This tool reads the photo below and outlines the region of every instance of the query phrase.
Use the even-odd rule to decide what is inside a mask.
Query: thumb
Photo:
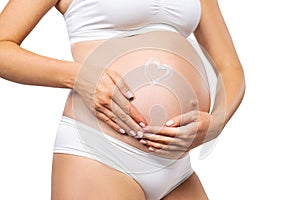
[[[164,124],[169,127],[174,127],[181,126],[187,124],[191,122],[193,122],[199,118],[199,111],[192,111],[185,113],[174,117],[169,120]]]

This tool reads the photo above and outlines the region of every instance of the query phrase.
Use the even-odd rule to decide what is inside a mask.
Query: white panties
[[[159,200],[165,196],[189,177],[190,177],[193,172],[190,161],[189,155],[176,160],[168,159],[156,156],[143,151],[105,134],[87,125],[70,118],[63,116],[59,124],[54,149],[54,153],[64,153],[82,156],[96,160],[128,175],[134,179],[143,189],[147,200]],[[80,137],[86,135],[93,140],[85,140]]]

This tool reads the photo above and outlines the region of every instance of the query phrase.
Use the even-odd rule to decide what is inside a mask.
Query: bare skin
[[[67,163],[75,169],[78,168],[81,172],[80,176],[88,177],[98,172],[89,170],[87,173],[82,169],[82,165],[86,168],[90,164],[97,165],[97,162],[86,162],[87,158],[81,158],[77,156],[56,154],[54,155],[53,176],[53,180],[54,184],[64,182],[70,178],[78,175],[74,174],[70,174],[65,176],[59,176],[55,173],[65,174],[61,171]],[[201,199],[208,199],[200,181],[195,173],[172,192],[167,195],[164,199]],[[131,183],[132,179],[123,174],[119,176],[120,172],[99,163],[99,168],[105,168],[105,175],[99,172],[99,179],[93,180],[93,185],[103,184],[106,185],[114,185],[117,189],[119,184],[110,183],[105,180],[111,180],[113,175],[113,180],[123,184],[124,179],[129,178],[126,186],[122,185],[123,188],[129,196],[132,187],[137,188],[132,191],[139,191],[142,189],[134,182]],[[77,62],[82,62],[88,54],[90,52],[103,41],[90,41],[88,42],[82,42],[72,45],[73,56]],[[147,146],[144,145],[139,142],[135,138],[113,132],[111,136],[118,138],[120,140],[145,151],[149,151]],[[111,196],[110,190],[100,190],[100,193],[94,193],[95,197],[93,198],[101,197],[110,199],[114,199],[115,197]],[[70,97],[66,104],[64,115],[73,118],[72,111],[72,98]],[[66,187],[74,188],[73,184],[80,184],[80,188],[82,188],[82,192],[85,193],[85,184],[79,183],[72,181],[72,183],[63,185]],[[145,197],[138,192],[135,194],[140,196],[134,198],[131,196],[127,199],[142,199]],[[54,194],[57,190],[63,194],[66,189],[61,189],[64,187],[58,186],[54,186],[60,189],[53,190]],[[146,112],[145,104],[141,107],[137,106],[138,110],[145,110],[140,113]],[[133,55],[139,58],[148,56],[143,51],[143,55]],[[120,195],[125,191],[121,190],[119,192],[112,194],[115,195]],[[61,162],[57,161],[61,159],[62,157],[64,161],[61,167]],[[122,63],[131,63],[125,61],[121,60]],[[125,69],[127,65],[123,64],[123,69]],[[207,110],[210,108],[206,107],[202,110]],[[125,59],[132,60],[132,58],[123,58]],[[159,56],[163,57],[161,51]],[[139,98],[138,93],[135,98]],[[109,128],[105,133],[109,133]],[[123,75],[122,71],[118,71]],[[88,195],[92,195],[90,191]],[[60,194],[56,195],[60,197]],[[169,110],[174,110],[173,108]],[[76,163],[72,162],[76,161]],[[102,196],[107,195],[109,196]]]
[[[128,75],[132,70],[136,69],[135,66],[140,66],[150,57],[158,57],[162,63],[167,63],[171,65],[173,70],[181,73],[186,80],[190,80],[190,83],[195,89],[197,97],[196,102],[202,102],[198,104],[200,110],[207,113],[210,105],[208,92],[206,88],[207,83],[203,81],[199,75],[192,69],[189,69],[190,64],[174,55],[169,53],[157,50],[139,50],[141,51],[129,53],[115,61],[111,65],[110,69],[113,69],[123,77],[127,74],[128,78],[133,80],[137,77],[136,74]],[[144,86],[134,92],[135,98],[131,102],[143,117],[148,125],[156,125],[160,124],[163,125],[164,121],[160,122],[159,117],[153,117],[152,122],[149,113],[153,105],[160,105],[164,110],[165,119],[168,119],[181,113],[181,111],[187,111],[193,109],[193,104],[189,101],[195,97],[188,98],[188,96],[183,93],[186,88],[181,89],[179,94],[172,94],[169,90],[162,87],[152,86]],[[93,116],[89,115],[89,110],[84,108],[82,105],[79,110],[78,102],[80,102],[80,97],[78,94],[70,93],[69,97],[66,103],[65,109],[63,115],[76,119],[92,126],[92,124],[88,124],[92,121]],[[101,125],[102,131],[109,135],[144,151],[148,152],[148,147],[144,145],[135,138],[125,136],[106,126],[100,120],[98,125]],[[72,45],[72,49],[73,55],[78,55],[81,57],[73,57],[78,62],[82,62],[80,58],[84,58],[102,41],[90,41],[88,42],[82,42]],[[172,80],[172,87],[180,88],[181,81],[177,82]],[[186,96],[185,100],[181,100],[182,102],[178,103],[180,96]],[[129,87],[134,89],[134,84],[130,83]],[[155,119],[158,123],[154,123]],[[74,100],[78,103],[73,103]]]
[[[53,159],[52,180],[52,200],[66,200],[70,199],[75,200],[90,199],[88,200],[108,199],[117,200],[121,199],[128,200],[145,200],[145,197],[142,188],[131,178],[121,172],[93,160],[83,157],[64,154],[55,154]],[[163,200],[193,200],[197,199],[202,200],[207,200],[208,198],[200,181],[197,175],[193,172],[192,176],[174,190],[167,195]]]
[[[105,199],[120,200],[118,199],[130,200],[134,199],[139,200],[145,200],[145,196],[142,189],[133,179],[122,173],[98,162],[84,157],[64,154],[55,154],[53,159],[52,182],[52,200],[80,200],[85,199],[92,200]]]
[[[27,0],[11,0],[0,16],[0,76],[8,80],[24,84],[66,88],[73,89],[76,75],[79,71],[80,63],[63,61],[49,58],[33,53],[21,48],[20,44],[49,9],[55,6],[63,13],[71,2],[67,0],[60,1],[56,0],[45,1],[39,0],[34,2]],[[178,148],[188,150],[196,147],[207,141],[206,134],[210,135],[209,140],[217,137],[220,132],[208,132],[210,122],[219,111],[225,109],[225,119],[221,122],[216,122],[215,130],[222,130],[241,102],[245,88],[243,71],[227,29],[218,6],[217,0],[201,0],[202,8],[202,18],[194,34],[199,43],[206,49],[216,63],[215,70],[219,77],[218,88],[216,103],[211,114],[207,114],[206,110],[186,114],[185,123],[191,124],[189,133],[197,136],[192,146],[187,146],[183,139],[178,140]],[[60,154],[55,154],[53,158],[52,195],[52,200],[81,198],[81,195],[90,199],[99,199],[99,195],[105,198],[113,199],[125,194],[127,199],[145,199],[142,190],[135,181],[117,171],[102,164],[86,158]],[[194,174],[163,199],[208,199],[198,178]],[[175,123],[169,126],[174,129],[163,130],[160,134],[163,138],[155,138],[145,135],[146,145],[139,144],[146,152],[149,146],[159,151],[172,151],[164,145],[169,142],[171,134],[178,133],[177,127],[182,127],[182,123],[174,118]],[[144,120],[137,110],[130,117],[139,122]],[[193,126],[195,119],[208,122],[198,126]],[[135,139],[127,136],[121,136],[129,143]],[[81,60],[80,55],[85,55],[74,51],[74,56]],[[119,89],[125,94],[129,90],[125,86]],[[78,194],[74,194],[72,186],[77,187]],[[107,189],[100,194],[98,192],[99,187]],[[111,124],[112,128],[116,130],[120,128],[115,124]],[[226,104],[218,104],[225,98]],[[156,128],[148,127],[148,132]],[[103,179],[104,175],[108,179]]]

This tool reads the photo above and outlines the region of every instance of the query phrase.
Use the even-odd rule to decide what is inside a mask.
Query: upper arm
[[[200,0],[202,7],[202,14],[200,22],[194,33],[195,36],[200,45],[207,51],[209,55],[215,63],[215,70],[218,72],[232,68],[238,69],[242,67],[240,63],[233,44],[231,37],[224,20],[222,15],[218,4],[218,0]]]
[[[19,44],[23,43],[22,42],[40,20],[44,16],[46,12],[56,4],[58,0],[34,0],[36,1],[30,0],[10,0],[6,6],[3,10],[0,15],[0,41],[10,41]]]

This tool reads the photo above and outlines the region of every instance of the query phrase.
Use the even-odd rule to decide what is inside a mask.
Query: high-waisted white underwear
[[[146,200],[159,200],[165,196],[192,175],[193,171],[191,167],[190,159],[189,155],[176,160],[168,159],[153,155],[138,149],[119,140],[109,136],[87,125],[70,118],[63,116],[59,124],[54,149],[54,153],[63,153],[81,156],[96,160],[102,163],[126,174],[133,178],[142,188],[146,196]],[[87,140],[80,138],[84,135],[93,139]]]

